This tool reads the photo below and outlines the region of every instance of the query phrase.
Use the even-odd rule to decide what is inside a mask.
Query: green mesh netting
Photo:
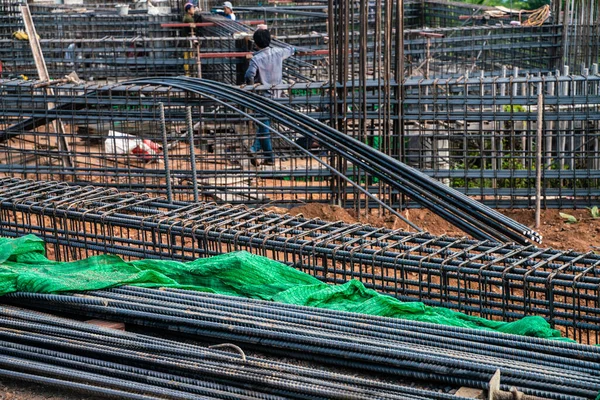
[[[193,261],[188,263],[165,260],[143,260],[127,262],[114,255],[96,256],[73,262],[58,262],[49,260],[45,257],[44,242],[35,236],[29,235],[16,239],[0,238],[0,295],[18,291],[44,293],[91,290],[127,285],[150,287],[172,287],[317,307],[463,327],[560,340],[566,340],[541,317],[526,317],[514,322],[500,322],[467,315],[444,308],[427,306],[420,302],[403,302],[368,289],[359,281],[353,280],[341,285],[328,285],[309,275],[270,259],[245,252],[236,252]]]

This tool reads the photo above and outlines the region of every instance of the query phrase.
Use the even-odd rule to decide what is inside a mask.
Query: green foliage
[[[294,96],[306,96],[311,95],[318,96],[322,95],[322,91],[321,90],[317,88],[312,88],[314,89],[307,89],[309,90],[303,89],[291,89],[291,94]]]
[[[487,178],[486,179],[480,178],[452,178],[449,185],[454,188],[490,188],[493,184],[493,179]],[[532,187],[536,184],[534,178],[496,178],[496,184],[498,188],[503,188],[524,189]],[[505,156],[502,160],[501,170],[527,170],[526,166],[522,163],[521,159],[510,156]],[[466,169],[464,163],[457,163],[451,168],[454,170],[462,170]],[[479,166],[469,165],[468,170],[480,170]],[[486,169],[491,168],[487,164]]]
[[[565,219],[565,222],[570,224],[574,224],[578,222],[576,218],[572,215],[560,212],[559,214],[561,218]]]
[[[368,135],[366,139],[366,144],[378,150],[380,150],[381,146],[381,136],[377,135]]]
[[[597,219],[600,218],[600,211],[598,207],[596,206],[592,206],[594,207],[588,208],[593,219]]]
[[[502,109],[503,109],[504,112],[516,113],[519,112],[525,112],[527,111],[525,107],[521,105],[503,105]]]
[[[590,211],[591,218],[582,218],[582,220],[596,219],[600,219],[600,211],[598,207],[599,206],[594,206],[590,208],[586,208]],[[562,213],[559,213],[560,217],[564,219],[566,223],[571,224],[577,223],[578,222],[577,218],[572,215],[565,213],[560,212]]]

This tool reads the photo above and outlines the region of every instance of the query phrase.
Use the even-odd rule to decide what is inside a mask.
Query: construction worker
[[[191,3],[187,3],[184,7],[184,12],[183,23],[194,23],[195,21],[195,8],[193,4]]]
[[[201,22],[201,15],[197,12],[197,8],[191,3],[186,3],[184,7],[184,12],[183,23],[192,23]],[[192,39],[189,45],[191,49],[198,45],[197,39],[193,38],[194,35],[193,28],[187,26],[184,30],[184,34],[189,37],[192,37]],[[184,60],[189,60],[194,58],[193,52],[189,51],[184,51],[183,54]],[[187,61],[185,61],[183,67],[186,76],[190,76],[190,66]]]
[[[258,74],[260,84],[271,86],[281,84],[282,80],[282,75],[283,61],[293,55],[295,51],[294,47],[289,46],[277,48],[270,47],[271,39],[270,32],[266,29],[259,29],[253,34],[254,45],[259,50],[255,53],[250,61],[249,66],[245,74],[245,83],[253,85]],[[256,154],[260,149],[265,153],[265,165],[274,165],[274,158],[270,130],[270,120],[264,117],[259,118],[263,125],[259,125],[254,143],[250,149],[253,164],[257,165]],[[282,94],[277,90],[267,90],[266,96],[272,98],[278,98]]]
[[[233,11],[233,7],[231,2],[227,1],[223,3],[223,11],[217,13],[222,15],[226,18],[234,21],[236,20],[236,16]]]

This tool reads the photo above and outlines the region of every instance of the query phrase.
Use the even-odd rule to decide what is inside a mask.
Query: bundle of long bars
[[[516,387],[526,394],[552,399],[588,399],[596,397],[600,389],[600,349],[590,346],[517,336],[468,330],[344,312],[192,292],[183,290],[125,287],[121,288],[68,295],[16,293],[3,297],[3,301],[26,306],[65,312],[80,316],[100,317],[183,334],[196,339],[226,341],[272,353],[329,364],[424,381],[479,388],[486,388],[491,377],[499,368],[502,372],[504,388]]]
[[[226,87],[218,83],[199,79],[179,77],[180,78],[153,78],[134,80],[126,83],[171,86],[208,97],[228,107],[233,107],[229,102],[233,102],[238,105],[267,115],[273,120],[290,129],[294,130],[308,138],[318,141],[323,147],[342,156],[354,165],[359,167],[403,193],[475,238],[525,243],[526,239],[541,242],[541,236],[529,228],[451,188],[415,169],[385,154],[375,150],[371,147],[322,123],[267,98],[232,87]],[[263,124],[258,119],[252,118],[258,123]],[[237,110],[242,114],[248,114],[241,110]],[[279,132],[271,130],[274,134]]]
[[[236,112],[260,125],[266,126],[259,115],[266,115],[281,126],[295,132],[309,139],[318,141],[322,147],[389,185],[392,189],[407,195],[412,199],[475,238],[494,241],[527,243],[528,240],[541,242],[541,236],[530,228],[517,222],[413,168],[361,142],[299,112],[262,96],[233,87],[227,87],[219,83],[195,78],[146,78],[124,82],[123,85],[151,85],[171,87],[197,94]],[[37,118],[23,121],[5,130],[5,138],[12,134],[20,134],[23,129],[34,127],[39,119],[48,123],[48,119]],[[268,129],[287,143],[300,147],[280,130]],[[311,154],[312,158],[319,162],[324,163],[320,158]],[[252,110],[254,114],[249,114],[246,110]],[[69,103],[60,107],[67,108]]]
[[[360,399],[369,398],[392,399],[430,399],[449,400],[457,397],[428,390],[420,389],[264,359],[212,349],[165,339],[100,327],[86,323],[19,308],[0,306],[0,377],[37,383],[74,390],[88,394],[123,399],[306,399]]]

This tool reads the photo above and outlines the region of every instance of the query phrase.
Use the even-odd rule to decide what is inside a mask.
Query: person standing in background
[[[195,21],[195,8],[193,4],[191,3],[187,3],[184,7],[184,12],[183,23],[194,23]]]
[[[234,21],[236,20],[236,16],[233,11],[233,7],[231,2],[227,1],[222,4],[223,10],[214,10],[214,12],[225,17],[226,18]]]
[[[271,39],[270,32],[266,29],[258,29],[253,36],[254,43],[258,51],[253,56],[250,61],[249,66],[245,74],[245,83],[252,85],[256,82],[270,86],[277,85],[282,83],[282,77],[283,61],[291,56],[296,52],[293,46],[278,47],[276,48],[270,47]],[[265,125],[259,125],[254,143],[250,150],[253,159],[253,163],[257,164],[255,157],[256,153],[261,149],[265,154],[265,165],[274,165],[274,159],[270,129],[270,120],[263,116],[258,119]],[[270,98],[278,98],[282,94],[277,90],[268,90],[265,95]]]

